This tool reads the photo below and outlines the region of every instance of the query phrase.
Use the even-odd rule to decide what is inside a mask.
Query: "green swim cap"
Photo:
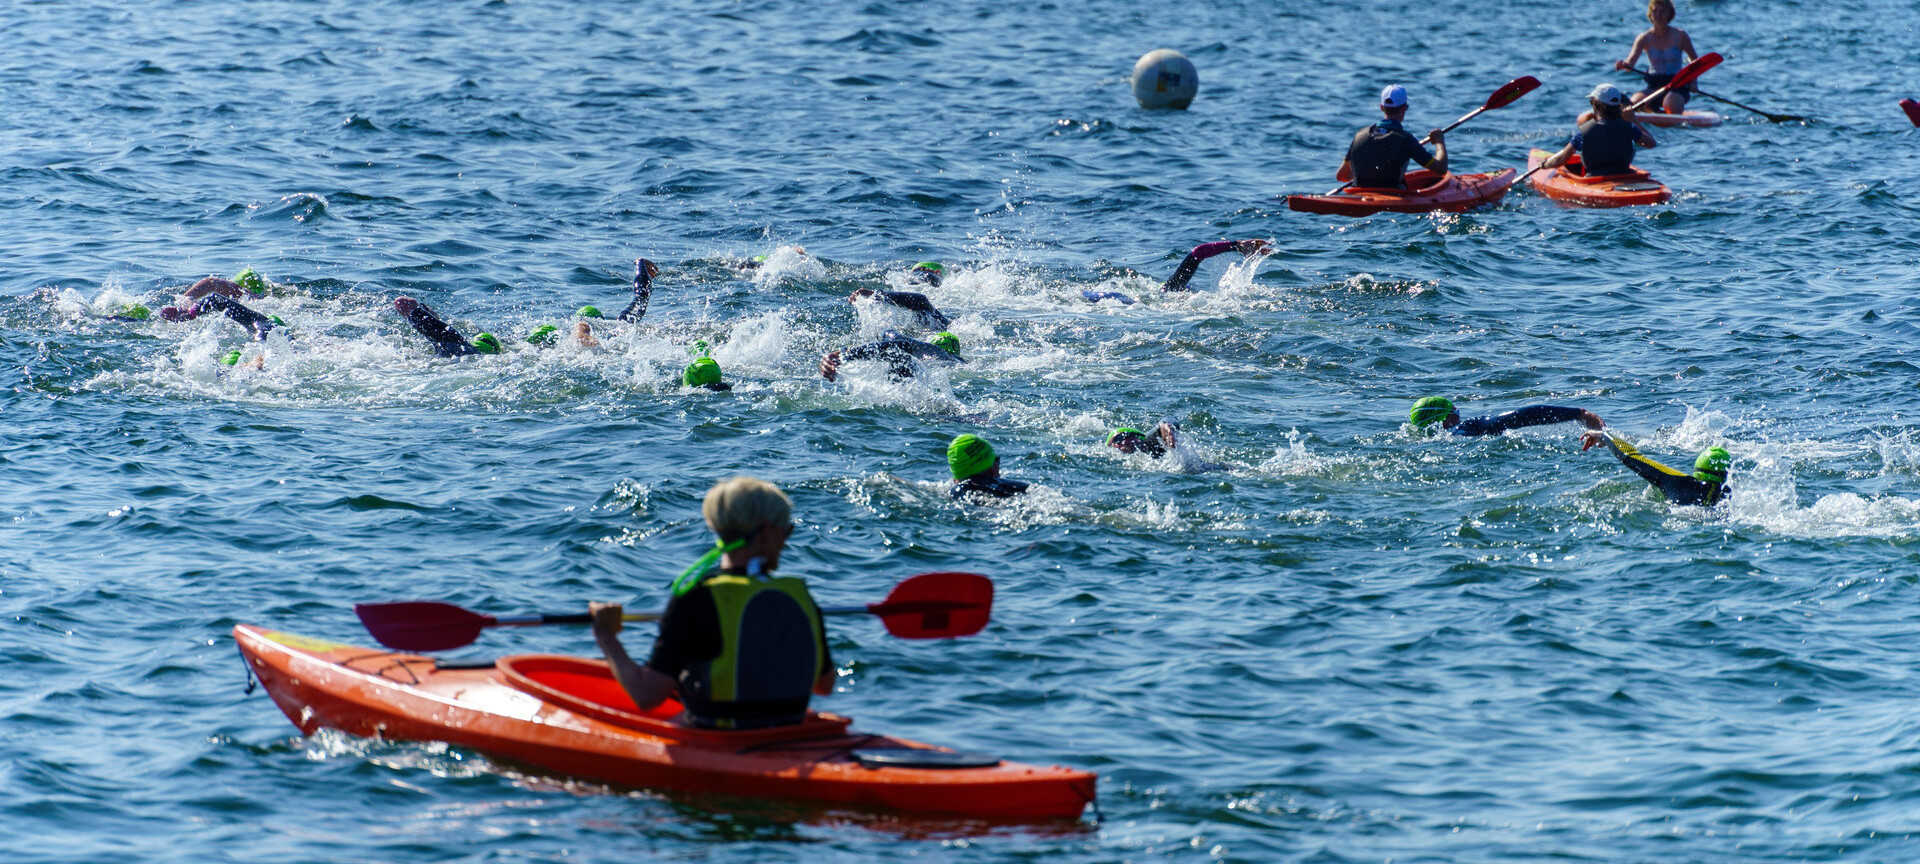
[[[238,349],[229,352],[221,358],[222,364],[228,366],[236,366],[241,358],[241,353]]]
[[[768,256],[764,254],[753,256],[751,260],[756,263],[764,264],[767,260]]]
[[[267,289],[266,281],[255,269],[248,267],[236,274],[232,281],[244,288],[254,295],[264,294]]]
[[[698,387],[722,383],[722,374],[719,364],[709,357],[702,356],[687,366],[683,374],[683,385],[689,387]]]
[[[576,313],[576,317],[597,319],[603,317],[602,313],[597,307],[590,305],[586,305],[581,307]]]
[[[691,344],[689,351],[695,356],[704,358],[710,356],[710,344],[704,340],[697,340]]]
[[[269,315],[268,318],[274,325],[281,327],[287,327],[288,325],[283,319],[276,315]]]
[[[1106,440],[1106,444],[1110,446],[1116,438],[1129,433],[1145,438],[1145,433],[1137,428],[1129,427],[1119,427],[1112,431]]]
[[[934,261],[924,261],[916,264],[912,269],[918,271],[927,271],[935,273],[944,273],[944,268],[941,263]]]
[[[935,335],[931,340],[931,344],[957,356],[960,350],[960,340],[952,333],[943,331]]]
[[[972,434],[963,434],[953,439],[948,448],[947,455],[953,479],[964,480],[993,468],[998,456],[991,445],[984,439]]]
[[[493,334],[484,332],[476,335],[471,341],[472,346],[480,353],[487,354],[497,354],[501,352],[503,347],[500,341]]]
[[[122,306],[119,313],[125,317],[137,320],[148,320],[151,314],[150,309],[139,303],[127,303]]]
[[[1695,469],[1694,478],[1707,482],[1724,483],[1731,464],[1731,454],[1723,448],[1716,446],[1703,450],[1698,456],[1694,464]]]
[[[1443,397],[1426,397],[1417,401],[1410,410],[1410,421],[1418,428],[1424,429],[1443,420],[1455,410],[1453,403]]]
[[[526,340],[529,344],[544,345],[553,344],[557,339],[558,326],[548,323],[535,328],[529,335]]]

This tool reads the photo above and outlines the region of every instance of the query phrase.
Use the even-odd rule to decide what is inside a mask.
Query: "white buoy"
[[[1158,49],[1145,54],[1136,63],[1131,74],[1131,88],[1141,107],[1149,109],[1186,109],[1197,95],[1198,75],[1194,64],[1181,52],[1171,49]]]

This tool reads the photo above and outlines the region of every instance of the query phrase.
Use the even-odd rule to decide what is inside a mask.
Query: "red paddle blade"
[[[1920,103],[1911,98],[1900,99],[1900,106],[1906,114],[1908,118],[1916,127],[1920,127]]]
[[[1715,51],[1699,57],[1676,72],[1667,86],[1671,91],[1683,88],[1691,84],[1703,74],[1721,63],[1724,58]]]
[[[990,620],[994,584],[986,577],[976,574],[956,572],[937,572],[913,576],[897,585],[884,601],[867,607],[869,612],[880,617],[890,633],[896,637],[917,639],[950,638],[978,633]]]
[[[1524,76],[1510,81],[1492,93],[1483,106],[1483,110],[1495,110],[1510,104],[1540,86],[1541,82],[1535,76]]]
[[[436,602],[358,603],[355,610],[363,624],[376,641],[387,647],[404,651],[435,651],[459,648],[473,643],[484,629],[496,620],[450,604]]]

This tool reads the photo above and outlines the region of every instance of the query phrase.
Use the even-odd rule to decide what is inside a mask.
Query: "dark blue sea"
[[[1814,122],[1781,124],[1699,97],[1724,126],[1664,131],[1637,162],[1675,190],[1670,204],[1615,211],[1571,209],[1519,188],[1488,211],[1350,219],[1289,212],[1279,195],[1323,190],[1383,84],[1407,84],[1417,132],[1457,119],[1505,80],[1532,73],[1544,86],[1447,137],[1457,171],[1492,171],[1564,142],[1588,92],[1645,26],[1640,3],[737,2],[47,0],[0,5],[0,663],[0,860],[37,862],[1230,861],[1259,863],[1920,861],[1920,232],[1920,136],[1894,103],[1919,91],[1913,3],[1680,0],[1676,25],[1728,60],[1700,81],[1707,92]],[[433,598],[496,614],[579,611],[590,598],[658,607],[673,576],[710,544],[698,507],[712,482],[739,472],[774,480],[793,495],[798,523],[784,566],[827,604],[871,603],[912,572],[977,570],[999,586],[992,625],[962,641],[897,641],[871,620],[832,621],[840,692],[817,702],[878,732],[1099,774],[1100,812],[1063,825],[973,825],[606,788],[439,745],[302,735],[246,677],[229,632],[237,622],[362,644],[355,602]],[[1671,506],[1569,424],[1476,439],[1416,435],[1406,411],[1425,395],[1451,396],[1469,416],[1542,403],[1588,407],[1653,458],[1683,466],[1710,444],[1733,452],[1732,500],[1714,508]],[[952,316],[967,364],[898,383],[866,363],[827,383],[820,355],[914,323],[845,298],[858,288],[902,288],[923,259],[951,270],[929,297]],[[274,285],[254,306],[289,323],[261,344],[215,313],[187,323],[111,318],[133,302],[157,311],[197,278],[253,266]],[[964,507],[948,498],[944,447],[958,433],[985,435],[1033,493],[1011,507]],[[599,347],[527,345],[526,333],[588,304],[619,310],[638,256],[663,268],[644,322],[598,322]],[[1126,87],[1134,59],[1163,46],[1191,56],[1202,82],[1191,111],[1142,111]],[[401,294],[510,344],[501,356],[442,360],[392,311]],[[582,629],[494,631],[460,656],[595,652]],[[1207,261],[1188,295],[1156,288],[1197,243],[1268,238],[1272,255]],[[1103,448],[1109,429],[1179,423],[1187,456],[1158,460]],[[721,395],[678,386],[692,340],[708,340],[735,389]],[[1084,290],[1140,295],[1137,305],[1086,303]]]

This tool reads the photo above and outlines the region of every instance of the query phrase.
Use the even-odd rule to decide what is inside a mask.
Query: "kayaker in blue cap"
[[[1585,409],[1548,405],[1535,405],[1495,415],[1462,419],[1452,402],[1444,397],[1425,397],[1415,403],[1409,411],[1410,422],[1418,429],[1425,430],[1437,423],[1456,436],[1476,436],[1500,434],[1513,429],[1575,421],[1581,422],[1590,429],[1601,429],[1605,423],[1598,415]]]
[[[1588,95],[1592,117],[1580,123],[1568,144],[1542,162],[1543,168],[1554,169],[1566,164],[1577,150],[1586,176],[1604,176],[1628,173],[1637,147],[1650,148],[1657,146],[1657,141],[1645,129],[1623,117],[1625,95],[1611,83],[1601,83]]]
[[[1690,475],[1664,465],[1641,454],[1626,440],[1602,431],[1583,432],[1583,451],[1604,444],[1624,464],[1658,490],[1671,503],[1688,506],[1713,506],[1731,494],[1727,479],[1732,460],[1729,451],[1717,446],[1705,448],[1696,458],[1694,472]]]
[[[802,723],[813,695],[831,695],[836,676],[820,612],[803,580],[773,575],[792,529],[790,499],[774,485],[751,477],[734,477],[713,486],[703,500],[703,517],[717,538],[712,550],[676,578],[647,664],[636,664],[619,640],[623,610],[618,604],[590,603],[594,636],[621,687],[643,712],[674,696],[686,707],[682,722],[706,728],[747,729]]]
[[[1394,84],[1382,89],[1380,107],[1385,119],[1356,133],[1336,177],[1340,181],[1367,188],[1404,188],[1405,165],[1410,160],[1442,176],[1447,172],[1448,158],[1443,129],[1433,129],[1428,136],[1435,146],[1435,152],[1431,153],[1401,125],[1409,104],[1407,91],[1402,85]]]

